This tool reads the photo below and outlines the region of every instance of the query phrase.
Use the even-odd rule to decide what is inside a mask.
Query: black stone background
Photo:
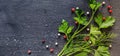
[[[71,14],[71,8],[74,7],[79,6],[82,10],[86,11],[90,11],[88,7],[87,0],[0,0],[0,56],[56,56],[58,53],[62,48],[65,43],[65,39],[64,41],[63,38],[58,38],[57,33],[57,29],[60,24],[62,19],[64,19],[71,23],[69,24],[74,24],[73,17],[74,15]],[[49,45],[50,47],[55,49],[54,53],[51,54],[45,47],[45,45]],[[27,54],[27,50],[30,50],[28,49],[32,50],[32,54],[30,55]],[[41,43],[41,40],[44,38],[46,41],[46,43],[44,44]],[[57,42],[59,43],[58,47],[55,46],[54,43]]]

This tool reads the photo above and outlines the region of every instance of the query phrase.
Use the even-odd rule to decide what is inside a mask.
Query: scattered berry
[[[105,5],[107,3],[104,1],[103,0],[102,5]]]
[[[89,41],[90,44],[93,42]]]
[[[110,5],[107,6],[108,9],[112,9],[112,6]]]
[[[52,48],[50,48],[50,53],[53,53],[54,51],[54,49]]]
[[[112,47],[111,43],[109,46],[110,50]]]
[[[76,9],[74,8],[71,9],[72,13],[74,13]]]
[[[58,37],[59,36],[62,34],[58,33]]]
[[[110,15],[112,12],[111,8],[109,11]]]
[[[91,29],[87,28],[87,32],[88,31]]]
[[[67,36],[66,35],[63,36],[65,40],[66,38],[67,40]]]
[[[27,51],[28,55],[30,55],[32,51],[30,50]]]
[[[79,22],[75,21],[75,25],[78,25],[78,23]]]
[[[79,8],[80,7],[76,7],[77,11]]]
[[[88,36],[84,37],[84,41],[88,41],[90,38],[91,37]]]
[[[45,43],[45,40],[43,38],[42,43]]]
[[[47,50],[49,47],[47,44],[46,46]]]
[[[89,15],[91,13],[87,11],[86,14],[87,15]]]
[[[106,17],[103,17],[102,20],[105,21],[106,19]]]
[[[55,42],[55,45],[58,46],[58,42]]]

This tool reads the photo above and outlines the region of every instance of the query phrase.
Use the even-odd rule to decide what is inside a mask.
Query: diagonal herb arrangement
[[[85,15],[83,14],[85,14],[84,11],[80,10],[81,9],[76,9],[75,11],[76,17],[75,15],[74,19],[77,23],[77,24],[76,28],[75,26],[69,26],[67,21],[63,19],[61,24],[58,29],[59,32],[63,34],[64,34],[64,38],[66,38],[67,43],[65,44],[63,48],[57,56],[90,56],[88,55],[95,56],[110,56],[109,49],[109,44],[111,47],[111,43],[113,36],[114,38],[114,34],[103,31],[102,29],[106,29],[114,25],[115,19],[111,16],[104,17],[102,13],[100,12],[96,13],[102,5],[101,3],[96,1],[97,0],[89,0],[89,5],[91,9],[92,13],[90,18],[91,19],[87,20],[87,16]],[[83,32],[84,30],[85,29],[89,26],[90,26],[90,30],[89,33],[80,33]],[[111,8],[109,8],[109,12],[110,14],[112,13]],[[96,23],[92,23],[93,20]]]

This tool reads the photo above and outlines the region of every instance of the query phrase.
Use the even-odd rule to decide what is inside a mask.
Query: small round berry
[[[106,19],[106,17],[103,17],[102,20],[105,21]]]
[[[49,47],[47,44],[46,46],[47,50]]]
[[[71,11],[74,13],[76,9],[75,8],[71,8]]]
[[[50,48],[50,53],[53,53],[54,51],[54,49],[52,48]]]
[[[67,39],[67,36],[65,35],[62,37],[65,39]]]
[[[93,42],[89,41],[90,44]]]
[[[58,46],[58,42],[55,42],[55,45]]]
[[[32,52],[33,51],[29,50],[27,52],[29,56]]]
[[[78,23],[79,22],[75,21],[75,25],[78,25]]]
[[[80,7],[76,7],[77,11],[79,8]]]
[[[90,38],[91,37],[88,36],[84,37],[84,41],[88,41]]]
[[[112,10],[109,10],[109,13],[112,13]]]
[[[89,15],[91,13],[87,11],[86,14]]]
[[[107,6],[108,9],[112,9],[112,6],[110,5]]]
[[[60,36],[62,34],[59,33],[56,35]]]
[[[42,43],[45,43],[45,40],[43,38]]]
[[[109,46],[110,50],[112,47],[111,43]]]
[[[87,28],[87,32],[88,31],[91,29]]]
[[[102,5],[105,5],[107,3],[104,1],[103,0]]]

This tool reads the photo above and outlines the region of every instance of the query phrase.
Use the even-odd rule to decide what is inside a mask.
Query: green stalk
[[[86,25],[78,31],[76,30],[70,39],[68,41],[66,45],[65,43],[65,45],[61,51],[57,56],[62,56],[64,51],[68,46],[75,37],[75,35],[76,35],[86,28],[91,22],[93,20],[94,16],[94,15],[96,11],[91,11],[93,12],[91,17],[88,23],[86,24],[88,25]],[[78,28],[79,28],[79,27],[78,26]]]
[[[72,38],[70,38],[68,42],[67,41],[67,45],[66,43],[64,47],[59,54],[56,56],[61,56],[64,51],[72,40]]]
[[[66,56],[70,56],[77,52],[81,51],[85,49],[89,48],[89,46],[85,48],[82,47],[81,46],[79,50],[69,54]]]
[[[86,25],[82,28],[75,34],[77,34],[81,32],[83,30],[90,24],[94,17],[94,15],[96,11],[93,11],[92,15],[88,23],[86,24],[88,25]]]
[[[67,41],[67,45],[66,43],[63,49],[61,51],[57,56],[60,56],[62,54],[69,44],[73,39],[71,37],[68,42]],[[79,24],[78,27],[75,32],[77,32],[79,30],[80,26]],[[73,36],[75,34],[74,32]]]

